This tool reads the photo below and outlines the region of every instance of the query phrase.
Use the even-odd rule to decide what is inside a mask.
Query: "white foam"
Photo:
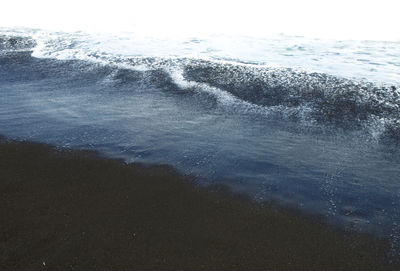
[[[181,58],[204,59],[223,61],[234,64],[292,68],[309,72],[320,72],[352,79],[370,81],[376,83],[390,83],[395,85],[400,83],[400,63],[396,58],[400,53],[400,42],[341,41],[316,39],[279,35],[268,38],[254,38],[242,36],[218,35],[207,35],[195,37],[165,38],[150,37],[142,34],[134,33],[107,34],[103,33],[90,34],[82,32],[66,33],[24,29],[2,29],[0,32],[18,35],[33,35],[38,44],[33,53],[34,57],[47,57],[61,59],[78,59],[96,61],[94,54],[115,57],[140,57]]]
[[[201,83],[185,79],[183,75],[183,69],[175,67],[174,68],[170,67],[167,70],[174,83],[181,88],[186,89],[191,89],[195,91],[206,93],[216,98],[218,103],[225,109],[231,111],[233,110],[239,113],[255,114],[259,115],[268,116],[272,114],[278,114],[282,117],[289,117],[295,115],[303,122],[307,121],[310,126],[309,117],[312,108],[305,106],[289,107],[281,105],[273,106],[263,106],[254,104],[236,97],[227,91],[209,85],[205,83]]]

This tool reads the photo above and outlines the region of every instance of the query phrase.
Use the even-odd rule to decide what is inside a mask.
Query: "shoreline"
[[[397,266],[385,264],[385,254],[389,248],[389,243],[365,234],[347,233],[298,211],[269,204],[257,204],[229,191],[225,186],[199,187],[193,184],[193,177],[183,175],[168,165],[150,166],[136,163],[128,164],[119,159],[104,158],[92,151],[60,149],[46,144],[0,139],[0,215],[3,221],[0,225],[0,270],[100,270],[296,270],[395,270]]]

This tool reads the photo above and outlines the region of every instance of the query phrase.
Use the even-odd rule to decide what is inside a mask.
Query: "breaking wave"
[[[322,73],[302,71],[291,68],[274,67],[225,61],[184,57],[166,57],[128,56],[114,55],[90,49],[77,40],[58,39],[36,40],[32,37],[0,35],[0,52],[9,54],[12,59],[11,52],[25,51],[37,57],[60,60],[59,66],[51,73],[62,73],[66,67],[65,61],[75,61],[70,66],[70,75],[75,72],[79,75],[83,72],[113,84],[123,85],[136,84],[145,84],[168,90],[183,91],[193,91],[209,95],[220,105],[244,112],[267,115],[272,118],[276,117],[309,125],[334,127],[350,131],[361,130],[383,142],[398,143],[400,139],[400,87],[392,84],[382,84],[353,80]]]

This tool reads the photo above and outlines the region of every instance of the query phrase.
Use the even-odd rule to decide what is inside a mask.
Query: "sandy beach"
[[[396,270],[383,262],[388,245],[369,236],[342,232],[315,219],[269,204],[255,204],[220,187],[202,188],[196,186],[194,178],[182,175],[169,166],[149,166],[138,164],[127,164],[120,160],[102,158],[94,152],[61,149],[36,143],[20,142],[2,139],[0,145],[0,270],[196,270]]]

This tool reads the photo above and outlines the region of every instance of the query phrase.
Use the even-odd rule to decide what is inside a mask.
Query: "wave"
[[[400,87],[395,85],[379,85],[369,82],[357,81],[321,73],[301,71],[290,68],[280,68],[207,59],[170,57],[131,57],[108,54],[88,49],[76,46],[77,42],[72,42],[40,44],[31,37],[7,36],[3,34],[0,38],[0,50],[8,52],[25,50],[30,52],[35,49],[46,50],[42,57],[63,59],[63,63],[56,67],[52,64],[52,70],[47,73],[60,75],[65,72],[79,76],[88,76],[116,86],[128,87],[132,84],[149,85],[167,90],[193,92],[201,93],[213,97],[217,103],[230,109],[234,108],[239,113],[256,113],[298,122],[321,126],[335,127],[346,130],[362,130],[384,142],[400,143]],[[58,46],[55,50],[52,46]]]
[[[394,85],[384,86],[378,86],[372,83],[359,82],[320,73],[310,73],[286,69],[215,63],[208,61],[197,61],[186,66],[184,74],[185,78],[210,85],[224,90],[245,101],[255,104],[268,107],[275,106],[284,106],[288,108],[294,108],[309,107],[310,119],[323,123],[330,123],[350,128],[355,126],[359,126],[372,121],[383,121],[387,124],[397,124],[400,116],[400,88]]]
[[[147,58],[132,58],[121,62],[129,63],[132,68],[146,66],[148,70],[164,71],[161,82],[172,84],[179,88],[194,90],[212,95],[222,104],[249,111],[293,121],[301,121],[301,124],[314,124],[339,128],[347,130],[363,130],[383,141],[389,141],[400,142],[400,87],[393,85],[377,85],[373,83],[356,81],[321,73],[310,73],[289,68],[276,68],[208,60],[183,58],[169,59]]]
[[[3,51],[7,51],[26,50],[33,49],[37,44],[34,39],[28,37],[16,36],[0,35],[0,52]]]

